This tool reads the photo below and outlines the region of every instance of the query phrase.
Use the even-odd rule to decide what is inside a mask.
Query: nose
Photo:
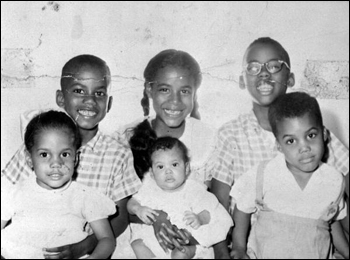
[[[167,174],[171,174],[172,172],[173,171],[169,168],[167,168],[165,172]]]
[[[51,168],[61,168],[61,167],[63,163],[63,161],[61,157],[59,156],[53,156],[51,160]]]
[[[180,93],[178,92],[172,92],[170,97],[170,101],[173,103],[179,103],[181,100]]]
[[[86,103],[96,104],[96,96],[94,95],[86,95],[85,97],[84,95],[83,102]]]
[[[308,142],[306,141],[301,141],[300,143],[300,147],[299,149],[300,153],[310,152],[311,150],[311,148]]]
[[[271,76],[271,75],[269,71],[267,70],[266,65],[267,64],[263,64],[261,68],[261,70],[259,74],[260,79],[261,78],[265,78],[263,79],[268,78]]]

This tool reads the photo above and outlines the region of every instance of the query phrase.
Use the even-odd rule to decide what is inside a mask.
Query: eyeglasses
[[[262,66],[266,66],[265,67],[269,73],[273,74],[278,72],[282,70],[282,66],[284,63],[286,67],[290,70],[290,68],[288,64],[285,61],[281,60],[272,60],[265,63],[253,62],[251,62],[244,66],[245,71],[250,75],[257,75],[261,72]]]
[[[75,97],[75,98],[79,98],[94,97],[98,100],[103,100],[107,99],[108,95],[106,91],[97,91],[93,93],[95,94],[90,95],[85,93],[85,90],[81,89],[66,89],[66,92]]]

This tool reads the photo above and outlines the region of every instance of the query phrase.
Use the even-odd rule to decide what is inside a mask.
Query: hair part
[[[301,117],[307,114],[315,119],[319,126],[323,128],[323,121],[321,112],[317,99],[304,92],[293,92],[291,93],[287,93],[279,97],[270,105],[268,115],[269,122],[271,126],[273,134],[274,134],[276,138],[278,133],[277,128],[278,123],[287,118],[294,118]]]
[[[161,137],[156,140],[150,148],[148,152],[149,152],[149,155],[150,165],[152,165],[151,157],[154,152],[159,151],[165,151],[173,149],[175,147],[179,148],[180,151],[185,164],[189,163],[190,159],[188,150],[186,146],[178,139],[173,137],[167,136],[163,137]]]
[[[35,144],[36,139],[43,131],[50,130],[61,130],[65,131],[73,137],[73,145],[77,150],[81,144],[81,139],[80,135],[79,130],[72,118],[69,117],[66,113],[52,110],[45,112],[41,113],[33,118],[29,123],[26,128],[24,139],[26,148],[30,153]]]
[[[291,69],[290,58],[288,53],[285,49],[279,42],[269,37],[262,37],[253,41],[248,47],[244,55],[244,57],[243,61],[245,61],[245,58],[250,48],[255,45],[260,44],[268,44],[274,47],[280,51],[282,55],[283,59],[289,66]]]
[[[104,79],[106,79],[107,85],[108,86],[110,85],[111,81],[111,75],[110,70],[106,62],[100,58],[96,56],[88,54],[82,54],[84,55],[79,55],[75,57],[74,57],[67,62],[62,69],[61,78],[61,89],[64,89],[67,84],[73,79],[75,78],[79,78],[78,72],[79,73],[83,68],[92,69],[96,69],[103,73],[104,75]]]
[[[162,51],[152,58],[148,63],[144,71],[144,77],[145,81],[144,85],[145,90],[147,88],[148,84],[155,81],[155,78],[159,70],[164,68],[168,66],[171,66],[186,69],[190,72],[190,76],[193,76],[195,80],[195,84],[196,90],[200,85],[202,80],[202,76],[200,67],[198,63],[189,53],[179,50],[172,49],[168,49]],[[144,112],[144,116],[148,116],[150,111],[149,103],[149,99],[147,94],[144,89],[143,96],[141,100],[141,105]],[[198,103],[196,99],[194,102],[194,107],[191,116],[200,119],[200,116],[198,110]]]

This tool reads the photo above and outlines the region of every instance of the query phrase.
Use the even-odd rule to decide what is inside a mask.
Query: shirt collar
[[[92,150],[94,150],[96,147],[98,143],[98,142],[102,136],[102,132],[99,130],[98,130],[95,136],[86,144],[82,146],[81,146],[79,150],[83,149],[84,148],[88,147]]]

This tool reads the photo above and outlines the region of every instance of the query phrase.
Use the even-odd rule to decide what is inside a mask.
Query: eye
[[[178,167],[179,165],[180,164],[176,162],[176,163],[171,164],[174,166],[172,167]]]
[[[158,91],[162,93],[169,93],[169,89],[164,88],[160,88]]]
[[[287,145],[290,145],[296,142],[295,141],[294,139],[288,139],[286,142]]]
[[[192,93],[191,90],[187,89],[185,89],[181,90],[181,93],[184,94],[188,95]]]
[[[95,96],[98,97],[105,97],[106,95],[106,93],[102,91],[97,91],[99,92],[95,92]]]
[[[68,152],[64,152],[63,154],[62,152],[62,157],[67,158],[68,156],[69,158],[71,154]]]
[[[76,94],[83,95],[84,95],[84,90],[82,89],[73,89],[72,92]]]
[[[157,169],[161,169],[159,170],[163,169],[163,165],[159,165],[158,164]]]
[[[41,156],[39,157],[47,158],[48,157],[48,153],[44,152],[43,152],[39,154]]]
[[[309,135],[308,133],[308,137],[311,139],[313,139],[318,135],[314,133],[310,133]]]

